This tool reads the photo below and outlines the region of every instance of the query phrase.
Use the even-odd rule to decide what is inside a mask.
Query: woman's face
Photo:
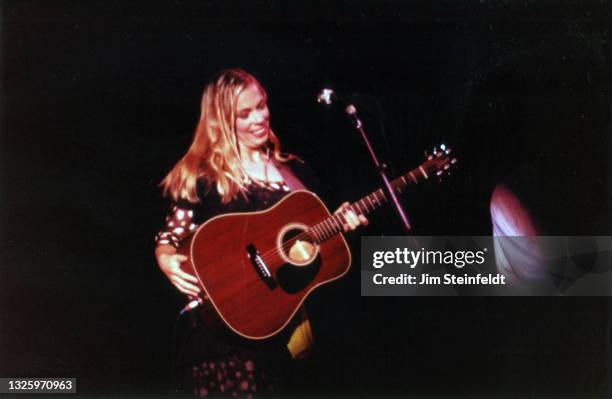
[[[258,149],[268,141],[270,127],[269,126],[269,112],[265,96],[260,88],[257,84],[253,83],[243,90],[237,98],[235,127],[238,140],[240,145],[246,146],[250,149]]]

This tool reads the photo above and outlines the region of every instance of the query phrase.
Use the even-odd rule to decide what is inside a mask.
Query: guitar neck
[[[343,226],[346,224],[342,215],[338,214],[334,214],[316,225],[310,228],[309,235],[312,240],[317,243],[321,243],[335,235],[343,231]],[[401,194],[408,186],[415,185],[429,178],[432,172],[435,173],[435,166],[429,161],[414,169],[394,180],[390,184],[394,191]],[[365,196],[359,200],[349,205],[349,209],[359,215],[366,215],[377,209],[389,201],[384,190],[381,188]]]

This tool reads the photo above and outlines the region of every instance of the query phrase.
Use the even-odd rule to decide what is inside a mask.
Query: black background
[[[286,150],[301,155],[317,173],[322,183],[320,194],[332,208],[376,189],[379,183],[364,146],[339,110],[322,109],[314,100],[319,88],[329,84],[355,101],[379,152],[394,175],[420,164],[424,150],[442,142],[454,148],[460,167],[443,183],[419,187],[403,199],[417,235],[490,235],[489,197],[497,182],[511,182],[545,234],[580,235],[610,234],[611,67],[610,4],[604,2],[361,1],[187,3],[2,1],[1,216],[0,376],[77,376],[81,395],[156,395],[171,391],[171,324],[183,301],[158,270],[153,255],[153,239],[167,208],[156,185],[188,147],[199,113],[199,97],[210,75],[222,68],[241,67],[253,73],[268,90],[272,123]],[[324,288],[309,300],[317,344],[315,356],[300,368],[286,393],[448,395],[605,397],[610,392],[609,305],[605,298],[362,298],[359,294],[359,273],[354,270],[345,280]],[[403,234],[389,209],[372,218],[366,234]],[[357,249],[359,232],[351,245]]]

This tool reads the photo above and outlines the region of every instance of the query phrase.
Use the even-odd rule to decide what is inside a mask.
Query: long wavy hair
[[[222,70],[205,88],[202,97],[200,118],[194,133],[193,140],[187,152],[176,164],[160,184],[165,196],[169,196],[175,201],[185,199],[195,203],[199,202],[197,191],[197,181],[201,178],[206,181],[208,189],[215,188],[219,194],[223,203],[229,202],[239,193],[245,194],[248,182],[248,176],[242,165],[235,127],[235,115],[237,98],[243,90],[251,85],[256,84],[267,100],[267,93],[255,77],[240,68]],[[270,129],[268,145],[274,160],[278,162],[285,162],[298,158],[290,154],[282,154],[277,136]]]

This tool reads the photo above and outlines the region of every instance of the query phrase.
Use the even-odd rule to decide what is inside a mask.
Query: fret
[[[316,242],[316,238],[314,236],[312,232],[312,228],[309,228],[306,232],[307,239],[311,241],[312,242]]]
[[[316,226],[313,226],[313,231],[315,232],[316,238],[319,243],[322,242],[322,237],[320,233],[318,225],[314,225]]]
[[[337,232],[337,224],[334,215],[332,215],[327,219],[331,227],[331,231],[333,235],[334,234]]]
[[[421,165],[420,167],[419,165],[419,169],[425,178],[428,179],[428,175],[427,174]]]
[[[368,195],[366,198],[370,203],[370,205],[373,211],[375,208],[370,198],[369,197]]]
[[[332,218],[328,218],[324,220],[326,221],[329,228],[329,235],[330,237],[337,233],[334,225],[332,222]]]
[[[331,217],[327,219],[330,226],[330,236],[332,236],[337,233],[337,229],[336,226],[333,222],[333,218]]]
[[[363,205],[360,205],[360,202],[362,202],[362,200],[360,200],[356,202],[355,201],[354,205],[359,213],[363,213],[363,209],[362,211]]]
[[[361,214],[365,213],[369,212],[367,205],[362,197],[356,204],[360,207],[358,208]],[[361,204],[361,205],[358,204],[362,203]],[[364,211],[365,209],[365,212]]]
[[[319,237],[319,232],[317,230],[317,226],[316,224],[309,229],[312,230],[312,234],[314,235],[315,239],[317,242],[321,242],[321,237]]]
[[[321,242],[321,238],[320,238],[318,233],[316,229],[316,225],[312,227],[311,227],[310,231],[314,238],[315,242],[319,243]]]
[[[323,241],[324,239],[324,230],[322,226],[322,223],[318,223],[316,226],[318,232],[321,240]]]
[[[380,200],[378,198],[377,192],[374,192],[374,199],[375,199],[378,206],[381,206]]]
[[[414,183],[418,183],[418,181],[414,175],[412,170],[411,172],[410,170],[409,174],[412,179],[413,179]]]
[[[321,234],[321,240],[324,241],[325,239],[325,231],[324,227],[322,223],[320,223],[317,225]]]
[[[336,219],[336,215],[335,214],[330,217],[330,219],[333,223],[335,233],[336,232],[338,231],[338,223]]]
[[[324,235],[325,239],[327,239],[329,235],[329,229],[327,223],[327,219],[326,219],[324,220],[323,220],[322,224],[324,231]]]
[[[329,218],[330,224],[332,227],[332,235],[335,235],[339,230],[338,231],[338,226],[336,221],[334,217],[333,216]]]
[[[402,192],[403,194],[403,188],[408,185],[404,176],[400,176],[402,177],[395,179],[392,183],[393,186],[395,190],[401,194]]]
[[[340,232],[344,230],[344,225],[341,217],[339,214],[335,214],[334,216],[334,220],[335,220],[338,226],[338,232]]]
[[[345,214],[339,213],[340,219],[342,223],[343,229],[344,231],[344,225],[346,225],[347,224],[346,219],[344,215]]]

